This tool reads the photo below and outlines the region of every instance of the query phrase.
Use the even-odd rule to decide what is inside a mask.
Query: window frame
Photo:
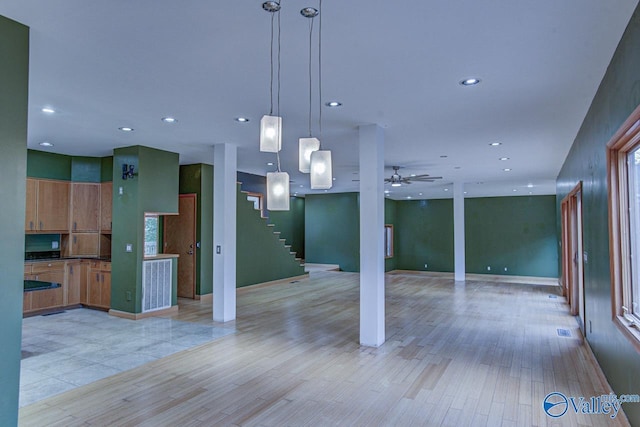
[[[640,106],[638,106],[631,115],[616,132],[607,145],[607,155],[609,234],[612,316],[613,321],[640,353],[640,313],[631,316],[625,312],[625,307],[632,303],[631,238],[631,232],[629,201],[628,154],[640,147]]]

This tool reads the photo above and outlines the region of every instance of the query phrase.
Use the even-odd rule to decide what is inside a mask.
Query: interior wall
[[[275,230],[281,232],[281,238],[285,239],[287,244],[291,245],[291,251],[295,252],[298,258],[305,259],[305,199],[301,197],[290,197],[290,211],[273,211],[269,212],[269,222],[275,226]]]
[[[392,225],[394,230],[393,237],[394,256],[390,258],[385,258],[385,272],[396,270],[399,257],[397,253],[397,230],[399,226],[399,222],[397,220],[397,201],[385,198],[385,225]]]
[[[0,286],[2,293],[0,300],[0,426],[17,426],[18,413],[21,348],[23,285],[25,194],[26,188],[28,85],[29,57],[29,28],[23,25],[0,16],[0,66],[0,146],[2,150],[0,157],[0,198],[2,205],[0,213]]]
[[[555,210],[556,198],[552,195],[546,196],[528,196],[473,198],[465,198],[465,253],[467,273],[549,277],[558,277],[557,231],[556,227]]]
[[[560,224],[560,202],[577,183],[582,182],[583,236],[583,249],[587,255],[584,266],[586,337],[616,394],[637,394],[640,381],[640,355],[616,327],[612,320],[609,254],[608,203],[606,152],[606,144],[620,126],[640,103],[640,6],[638,6],[626,29],[557,179],[557,223]],[[623,407],[632,425],[640,425],[640,405],[626,403]]]
[[[398,258],[396,268],[403,270],[454,272],[453,211],[453,199],[432,199],[430,200],[409,200],[397,202],[397,217],[396,238],[397,246],[396,251]]]

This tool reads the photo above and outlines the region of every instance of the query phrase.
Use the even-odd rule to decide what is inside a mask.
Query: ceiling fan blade
[[[436,177],[427,176],[423,177],[415,177],[407,178],[414,181],[425,182],[431,182],[438,179],[442,179],[442,177]]]

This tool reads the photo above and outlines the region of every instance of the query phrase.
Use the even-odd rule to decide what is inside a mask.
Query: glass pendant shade
[[[260,152],[267,152],[276,153],[281,150],[282,142],[282,118],[278,116],[274,116],[264,115],[260,122]]]
[[[308,138],[299,138],[299,171],[303,173],[310,173],[311,154],[315,151],[319,150],[320,146],[320,141],[316,138],[310,137]]]
[[[332,169],[331,150],[319,150],[311,153],[310,172],[310,177],[311,189],[331,189],[333,181],[332,176]]]
[[[288,211],[289,209],[290,194],[289,187],[289,174],[285,172],[271,172],[266,175],[267,198],[267,209],[271,211]]]

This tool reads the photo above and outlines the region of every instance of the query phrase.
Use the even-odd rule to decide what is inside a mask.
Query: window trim
[[[629,243],[630,229],[629,216],[628,175],[627,156],[629,152],[640,146],[640,107],[639,105],[613,136],[607,145],[607,169],[609,229],[610,266],[612,317],[614,323],[634,346],[636,350],[640,353],[640,319],[631,318],[624,313],[623,307],[630,296],[631,263],[622,261],[630,259],[630,247]]]

